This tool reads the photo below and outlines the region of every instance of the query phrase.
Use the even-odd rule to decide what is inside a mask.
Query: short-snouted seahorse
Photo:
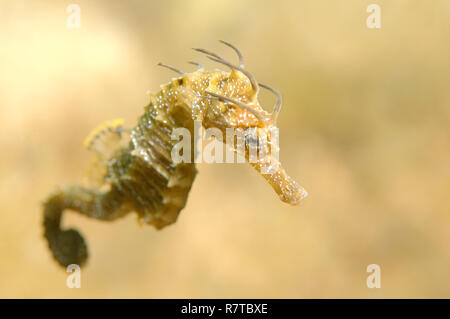
[[[132,212],[136,212],[140,220],[159,229],[175,222],[180,211],[185,207],[188,195],[196,175],[195,163],[174,163],[170,154],[177,141],[170,138],[173,128],[186,128],[193,134],[195,120],[201,121],[204,128],[218,128],[225,137],[227,128],[247,130],[253,128],[270,143],[272,139],[271,132],[275,125],[281,105],[281,95],[277,90],[257,82],[253,75],[245,69],[243,57],[238,49],[229,43],[220,41],[238,53],[239,65],[232,64],[215,53],[202,49],[194,49],[212,60],[228,67],[231,71],[205,71],[199,63],[191,62],[199,67],[197,71],[190,73],[184,73],[174,68],[161,64],[179,73],[179,77],[173,79],[156,94],[150,94],[150,102],[146,107],[135,128],[128,130],[123,129],[121,121],[106,122],[94,131],[84,144],[98,153],[102,163],[103,175],[101,187],[95,188],[76,186],[61,188],[50,195],[44,203],[44,221],[45,237],[56,260],[63,266],[74,264],[82,265],[88,259],[87,247],[81,235],[75,229],[63,230],[60,225],[63,211],[70,209],[92,218],[108,221],[114,220]],[[266,180],[284,202],[294,205],[298,204],[308,193],[289,177],[276,158],[268,151],[265,156],[250,163]],[[260,88],[267,89],[276,95],[277,101],[271,113],[265,111],[259,104],[258,95]],[[106,134],[120,137],[110,152],[98,148],[98,141]],[[245,148],[245,157],[248,162],[248,151],[251,143],[246,139]],[[128,139],[125,143],[122,137],[128,133]],[[267,167],[272,168],[266,173],[261,172]],[[236,146],[234,139],[231,147]]]

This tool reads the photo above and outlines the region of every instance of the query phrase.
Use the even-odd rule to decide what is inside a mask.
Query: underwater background
[[[209,1],[205,0],[171,1],[76,0],[81,10],[80,28],[67,27],[69,1],[0,1],[0,298],[233,298],[450,298],[450,0],[401,0]],[[79,229],[89,244],[90,259],[81,272],[82,288],[70,289],[66,286],[67,272],[54,261],[43,237],[42,202],[58,186],[86,182],[92,154],[81,145],[91,130],[106,120],[124,117],[126,126],[133,127],[149,101],[146,91],[157,92],[160,86],[176,75],[155,65],[160,61],[188,72],[196,68],[185,61],[199,61],[209,69],[220,68],[189,48],[203,47],[235,61],[235,54],[216,40],[222,39],[234,44],[243,52],[247,67],[259,81],[279,89],[283,95],[283,106],[277,122],[280,129],[280,159],[287,172],[310,193],[301,205],[293,207],[281,202],[267,183],[247,164],[198,164],[198,174],[186,205],[176,223],[158,232],[153,226],[139,225],[134,214],[110,223],[89,219],[73,213],[65,214],[64,226]],[[381,289],[366,287],[369,264],[379,264],[381,271]],[[371,29],[366,25],[370,3],[381,7],[381,29]],[[275,98],[263,91],[260,101],[270,111]]]

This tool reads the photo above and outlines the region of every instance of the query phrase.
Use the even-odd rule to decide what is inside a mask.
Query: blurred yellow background
[[[66,26],[68,1],[0,1],[0,149],[0,298],[78,298],[82,297],[169,298],[305,298],[450,297],[450,88],[450,0],[403,0],[214,1],[200,0],[178,1],[75,1],[81,7],[81,29],[71,29]],[[100,222],[71,213],[65,215],[64,226],[78,228],[87,240],[91,257],[82,272],[82,289],[66,288],[67,273],[52,258],[42,235],[42,202],[57,185],[84,183],[91,156],[81,143],[94,127],[106,120],[123,117],[128,126],[134,126],[148,100],[146,90],[155,92],[175,74],[155,65],[160,61],[188,71],[196,69],[185,61],[194,60],[204,63],[210,69],[217,67],[189,48],[203,47],[235,60],[234,52],[217,42],[221,38],[242,49],[248,69],[261,81],[282,91],[284,102],[278,123],[280,130],[280,159],[289,174],[311,194],[301,205],[293,208],[281,202],[266,182],[247,164],[201,164],[186,207],[175,224],[160,231],[150,226],[138,226],[134,214],[113,223]],[[366,28],[367,6],[373,2],[381,6],[381,29]],[[369,289],[366,285],[368,264],[381,266],[381,289]],[[269,110],[274,99],[265,92],[261,99]]]

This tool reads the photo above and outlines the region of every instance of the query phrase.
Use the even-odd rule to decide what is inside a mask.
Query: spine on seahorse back
[[[193,183],[196,174],[195,163],[182,163],[174,164],[171,157],[171,151],[176,142],[171,137],[173,128],[180,127],[185,127],[192,131],[193,127],[190,105],[178,97],[181,79],[177,79],[162,88],[158,94],[151,97],[150,105],[145,108],[145,112],[140,118],[136,127],[132,130],[130,146],[134,162],[130,167],[130,172],[126,175],[132,182],[127,186],[132,188],[132,197],[135,203],[135,209],[142,222],[154,225],[158,229],[175,222],[179,213],[186,205],[187,197]]]

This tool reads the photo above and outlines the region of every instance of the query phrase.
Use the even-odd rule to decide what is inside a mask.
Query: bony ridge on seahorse
[[[238,49],[229,43],[220,41],[238,54],[239,65],[232,64],[215,53],[202,49],[194,49],[212,60],[230,68],[231,72],[219,71],[206,72],[201,65],[195,62],[189,62],[200,67],[196,72],[185,73],[172,67],[160,64],[177,72],[180,76],[163,86],[157,94],[151,95],[150,103],[145,108],[145,112],[138,120],[137,126],[130,130],[125,130],[121,121],[106,122],[94,131],[85,142],[85,146],[97,152],[99,167],[103,175],[101,188],[90,188],[79,186],[72,186],[59,189],[49,196],[44,204],[44,235],[55,258],[63,267],[72,264],[84,265],[88,255],[87,247],[79,232],[73,229],[63,230],[60,225],[63,211],[70,209],[92,218],[108,221],[114,220],[132,212],[136,212],[140,220],[159,229],[175,222],[179,213],[183,209],[196,174],[195,163],[174,163],[171,157],[171,151],[176,143],[171,137],[172,128],[186,127],[191,133],[194,128],[194,120],[201,120],[204,128],[216,128],[225,133],[227,128],[243,129],[254,128],[258,131],[258,136],[263,136],[271,143],[271,129],[276,126],[276,122],[281,106],[281,95],[277,90],[257,82],[253,75],[245,69],[243,56]],[[245,142],[245,159],[262,175],[284,202],[294,205],[298,204],[308,193],[289,177],[276,158],[269,152],[256,161],[249,161],[248,151],[252,146]],[[276,95],[277,101],[271,113],[266,112],[257,101],[260,88],[267,89]],[[104,147],[105,140],[114,147]],[[261,172],[268,167],[273,168],[267,172]],[[231,146],[236,147],[234,140]]]

